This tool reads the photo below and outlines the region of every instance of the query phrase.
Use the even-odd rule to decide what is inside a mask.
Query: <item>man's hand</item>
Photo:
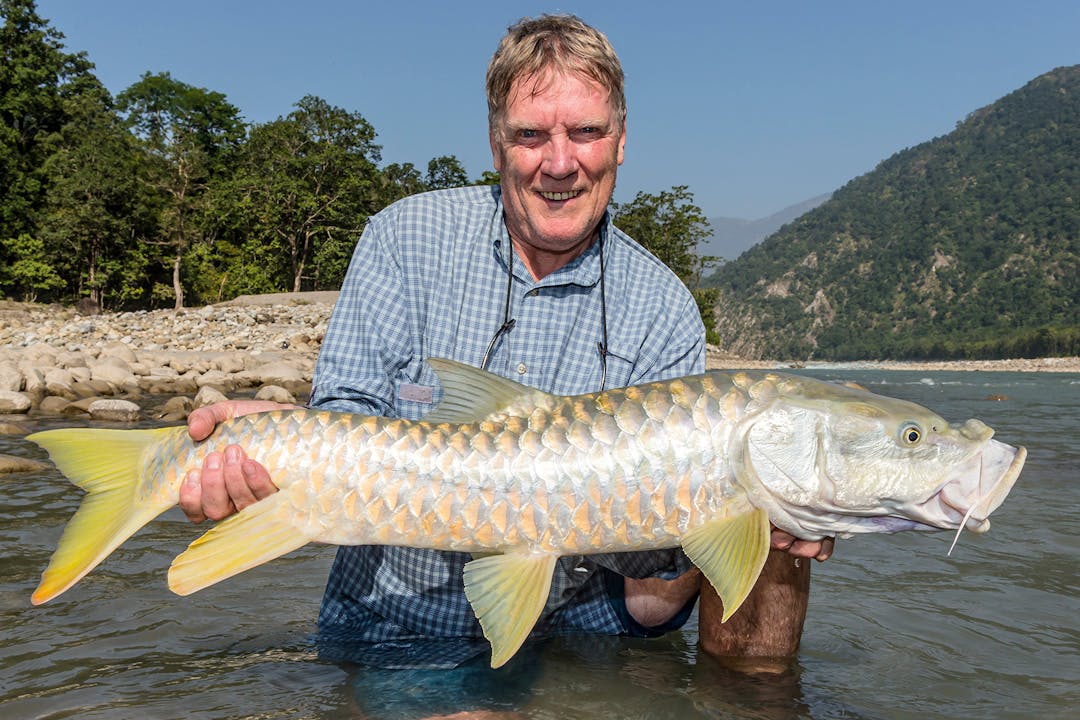
[[[771,549],[785,551],[797,558],[815,559],[820,562],[828,559],[833,552],[835,540],[829,537],[819,541],[807,541],[801,540],[786,532],[775,527],[771,527]]]
[[[244,449],[237,445],[228,445],[223,452],[210,452],[201,468],[189,470],[181,484],[179,505],[190,521],[198,523],[207,519],[220,520],[277,491],[266,468],[246,455]],[[296,409],[297,406],[266,401],[249,400],[245,401],[227,401],[203,407],[192,412],[188,419],[188,434],[196,441],[206,439],[220,423],[242,415],[281,409]]]

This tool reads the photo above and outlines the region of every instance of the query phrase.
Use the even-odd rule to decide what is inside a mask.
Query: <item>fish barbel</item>
[[[147,430],[61,429],[28,436],[47,450],[60,471],[89,493],[68,525],[31,601],[39,605],[66,591],[148,521],[177,503],[183,475],[212,452],[236,442],[265,464],[279,490],[206,531],[172,562],[168,586],[178,594],[188,594],[313,542],[397,545],[478,553],[464,569],[465,592],[492,647],[492,667],[505,663],[524,642],[545,605],[559,556],[681,547],[721,595],[726,621],[749,594],[769,551],[770,523],[802,539],[915,529],[987,530],[989,516],[1004,500],[1022,468],[1027,451],[992,440],[993,431],[975,419],[956,427],[919,405],[840,385],[774,372],[718,372],[572,397],[554,396],[450,360],[430,359],[443,384],[443,402],[424,419],[416,421],[312,410],[278,411],[244,416],[221,424],[207,441],[193,443],[182,426]]]

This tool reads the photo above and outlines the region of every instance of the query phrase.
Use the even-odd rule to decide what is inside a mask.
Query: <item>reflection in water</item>
[[[749,675],[733,671],[699,652],[694,621],[684,631],[653,640],[565,637],[534,645],[518,665],[491,672],[483,654],[474,671],[421,683],[320,656],[313,625],[334,548],[313,545],[184,599],[167,592],[165,574],[171,559],[201,532],[175,511],[148,525],[62,598],[35,609],[28,598],[81,494],[53,471],[0,476],[0,717],[111,720],[131,718],[316,718],[388,717],[400,695],[412,695],[421,712],[459,712],[485,703],[503,718],[771,718],[1070,717],[1080,700],[1080,615],[1077,559],[1080,555],[1080,484],[1075,481],[1080,455],[1074,432],[1080,424],[1080,376],[976,373],[835,372],[879,392],[927,404],[954,421],[979,416],[1004,440],[1030,449],[1026,469],[986,535],[965,534],[951,558],[946,555],[950,538],[938,534],[867,537],[839,541],[834,559],[814,567],[808,618],[799,657],[784,673]],[[39,458],[44,455],[20,436],[0,436],[0,453]],[[25,422],[31,431],[69,423],[58,420]],[[1010,400],[987,402],[996,393]]]

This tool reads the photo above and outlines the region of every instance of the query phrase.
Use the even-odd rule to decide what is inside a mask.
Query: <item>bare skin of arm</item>
[[[695,569],[671,581],[655,578],[625,579],[625,598],[627,610],[636,621],[647,627],[662,625],[673,617],[701,588],[702,596],[699,624],[703,646],[709,653],[738,655],[741,648],[750,651],[768,650],[770,655],[792,656],[797,649],[805,612],[809,578],[808,569],[801,604],[784,594],[753,591],[737,615],[721,626],[722,606],[708,582],[702,582],[700,572]],[[242,447],[230,444],[223,452],[209,454],[202,468],[189,470],[181,487],[179,505],[190,521],[220,520],[277,491],[266,468],[246,455]],[[792,588],[804,571],[794,566],[791,557],[825,559],[832,553],[832,541],[804,542],[774,528],[771,541],[773,550],[757,587],[767,584]],[[223,401],[196,410],[188,417],[188,433],[195,440],[206,439],[219,423],[245,414],[298,407],[267,401]],[[748,625],[737,621],[741,617],[758,616],[764,613],[775,622]],[[771,571],[773,555],[786,558]]]

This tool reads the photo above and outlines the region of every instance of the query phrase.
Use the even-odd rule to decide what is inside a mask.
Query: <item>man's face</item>
[[[622,164],[626,133],[609,101],[609,93],[593,80],[578,75],[548,72],[537,77],[518,79],[512,87],[504,117],[490,135],[494,166],[500,172],[507,228],[516,248],[538,279],[569,262],[587,247],[610,200],[615,184],[617,166]]]

